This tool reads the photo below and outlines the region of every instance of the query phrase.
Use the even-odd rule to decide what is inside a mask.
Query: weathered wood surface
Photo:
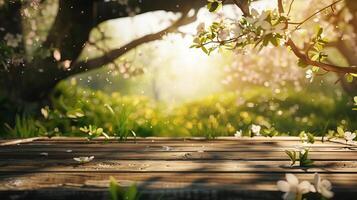
[[[297,137],[284,137],[268,138],[256,137],[254,138],[220,138],[208,141],[200,138],[139,138],[125,142],[119,142],[112,140],[106,142],[100,138],[89,142],[82,138],[40,138],[10,141],[0,141],[0,199],[109,199],[107,190],[109,177],[114,176],[122,186],[126,186],[136,183],[142,193],[142,199],[206,199],[281,199],[282,192],[277,191],[276,182],[284,178],[285,173],[294,173],[302,180],[312,181],[315,172],[320,173],[323,178],[327,178],[332,182],[335,199],[357,199],[357,145],[347,145],[342,141],[337,140],[321,142],[321,138],[316,138],[316,143],[310,146],[310,158],[314,160],[314,166],[307,168],[290,166],[290,161],[283,151],[302,145]],[[94,161],[80,165],[72,158],[80,156],[95,156]]]

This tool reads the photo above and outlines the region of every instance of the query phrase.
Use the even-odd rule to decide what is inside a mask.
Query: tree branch
[[[176,31],[180,26],[185,25],[192,22],[196,20],[196,13],[193,17],[188,17],[188,11],[185,11],[182,15],[178,20],[168,27],[156,33],[150,34],[139,38],[134,40],[127,44],[117,49],[114,49],[102,56],[85,61],[76,62],[71,66],[71,70],[65,74],[66,77],[82,72],[98,68],[102,66],[110,63],[127,52],[137,47],[142,44],[160,39],[166,34],[172,32]]]
[[[291,47],[292,50],[295,55],[305,63],[309,65],[316,66],[325,70],[325,71],[329,71],[341,74],[352,73],[357,73],[357,67],[346,67],[338,66],[330,64],[314,61],[309,58],[308,55],[307,55],[303,53],[302,52],[291,39],[288,39],[288,41],[286,43],[287,46]]]
[[[278,11],[280,14],[284,13],[284,9],[282,0],[278,0]]]

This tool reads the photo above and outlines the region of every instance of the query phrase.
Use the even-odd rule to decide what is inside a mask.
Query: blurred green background
[[[88,136],[89,133],[101,135],[103,130],[107,135],[122,137],[131,136],[200,136],[211,138],[218,136],[233,136],[236,131],[243,130],[243,135],[250,135],[249,130],[253,123],[268,129],[275,129],[279,135],[297,135],[304,130],[318,136],[327,134],[329,130],[336,130],[337,125],[349,130],[357,130],[357,112],[352,110],[353,100],[340,85],[339,77],[332,73],[314,77],[312,82],[304,76],[306,69],[298,68],[296,59],[285,47],[267,48],[261,51],[233,52],[224,50],[210,56],[205,55],[199,50],[190,48],[197,24],[202,21],[209,22],[217,19],[202,8],[195,23],[182,27],[181,32],[167,35],[161,40],[145,44],[127,53],[113,62],[99,69],[71,77],[60,82],[51,93],[48,101],[39,108],[29,103],[23,108],[16,107],[7,100],[6,96],[0,97],[0,137],[6,138],[42,136]],[[164,27],[176,14],[159,11],[126,18],[107,21],[91,31],[90,40],[96,44],[86,46],[81,55],[82,60],[102,55],[104,51],[119,46],[133,39]],[[332,47],[326,50],[329,54],[330,61],[344,65],[348,64],[344,57]],[[293,14],[298,16],[302,9],[314,9],[302,7],[303,2],[298,2]],[[276,6],[266,1],[255,5],[258,9]],[[234,10],[228,6],[223,9],[227,15],[234,15]],[[321,22],[312,22],[311,26]],[[122,27],[131,27],[123,31]],[[102,39],[104,32],[106,40]]]

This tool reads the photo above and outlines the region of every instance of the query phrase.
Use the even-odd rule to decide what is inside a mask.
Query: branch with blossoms
[[[273,11],[267,10],[260,13],[253,8],[248,14],[247,12],[238,20],[222,20],[218,22],[213,22],[208,28],[202,22],[197,28],[197,34],[193,41],[192,48],[199,48],[208,55],[218,49],[239,50],[244,50],[247,48],[258,48],[259,50],[270,45],[276,46],[286,46],[295,54],[298,59],[298,65],[303,68],[312,67],[309,71],[309,77],[313,78],[314,74],[321,75],[317,73],[320,69],[329,72],[334,72],[345,76],[348,81],[352,81],[354,77],[357,77],[357,67],[350,66],[346,67],[331,64],[326,62],[328,56],[324,51],[324,47],[328,44],[328,40],[323,35],[323,27],[318,27],[315,33],[311,38],[308,46],[305,50],[301,48],[293,41],[292,34],[304,24],[320,13],[329,9],[334,10],[334,6],[344,0],[337,0],[315,12],[300,22],[293,22],[289,19],[289,15],[293,2],[289,5],[289,13],[285,15],[282,0],[278,0],[278,11]],[[215,0],[211,0],[210,2],[212,5]],[[210,11],[215,10],[210,8]]]

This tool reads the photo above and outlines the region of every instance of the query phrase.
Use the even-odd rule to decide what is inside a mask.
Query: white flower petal
[[[263,21],[261,22],[261,26],[264,30],[268,30],[272,28],[270,23],[267,22],[267,21]]]
[[[304,194],[310,192],[311,185],[310,182],[306,181],[304,181],[300,183],[298,187],[299,188],[299,192],[302,194]]]
[[[288,192],[290,190],[290,186],[288,182],[284,181],[278,181],[277,183],[277,187],[280,191],[284,192]]]
[[[330,190],[331,190],[332,186],[331,182],[325,179],[321,181],[321,185],[322,187],[327,189]]]
[[[321,195],[325,197],[326,198],[332,198],[334,195],[335,194],[331,191],[324,188],[321,190]]]
[[[281,30],[285,29],[285,27],[286,25],[282,23],[275,25],[274,28],[276,30]]]
[[[286,178],[287,182],[291,185],[293,185],[297,186],[299,184],[299,180],[298,179],[294,174],[288,173],[287,175],[286,173]]]

